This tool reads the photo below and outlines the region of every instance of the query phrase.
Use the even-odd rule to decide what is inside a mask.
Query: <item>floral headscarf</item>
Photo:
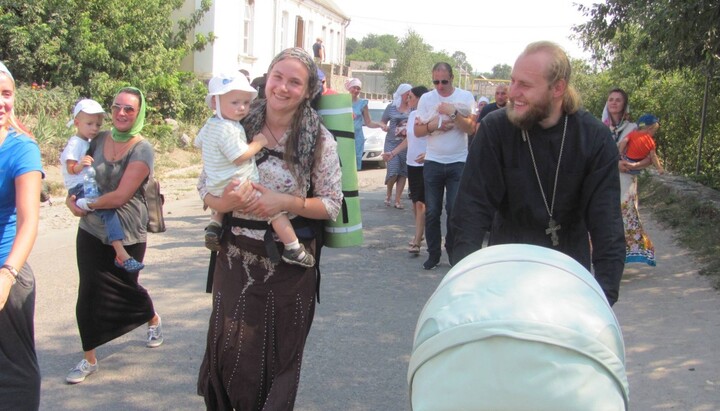
[[[272,71],[273,66],[280,61],[290,58],[296,59],[301,62],[307,67],[309,75],[307,87],[312,91],[309,97],[302,102],[295,113],[291,124],[286,133],[289,137],[286,141],[284,159],[297,179],[306,190],[309,188],[317,141],[321,133],[321,119],[317,112],[311,107],[310,103],[319,91],[317,86],[319,82],[316,65],[310,55],[303,48],[290,48],[281,52],[274,58],[269,67],[268,74]],[[247,117],[241,121],[249,139],[261,131],[266,121],[267,99],[258,99],[253,104]]]

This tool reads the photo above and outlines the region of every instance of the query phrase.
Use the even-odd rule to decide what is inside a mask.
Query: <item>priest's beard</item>
[[[528,130],[550,116],[552,109],[552,95],[549,91],[540,102],[528,102],[527,111],[523,114],[516,112],[514,100],[510,100],[507,105],[507,115],[511,123],[524,130]]]

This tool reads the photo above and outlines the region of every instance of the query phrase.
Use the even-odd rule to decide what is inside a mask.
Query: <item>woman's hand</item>
[[[11,288],[13,284],[12,279],[7,275],[0,275],[0,312],[4,307],[4,306],[7,301]]]
[[[252,214],[260,218],[269,218],[283,211],[288,211],[284,206],[284,201],[288,195],[275,192],[257,183],[253,183],[252,186],[256,191],[256,197],[250,204],[246,211],[247,213]]]
[[[219,211],[230,212],[228,211],[236,210],[245,213],[251,199],[252,192],[254,191],[249,181],[242,183],[237,180],[232,180],[226,187],[220,199],[223,206],[218,208]]]
[[[78,217],[82,217],[88,214],[87,213],[86,211],[78,207],[76,203],[76,196],[72,195],[67,197],[66,198],[66,205],[74,216]]]
[[[421,153],[416,157],[415,162],[420,163],[418,164],[423,164],[425,160],[425,153]]]

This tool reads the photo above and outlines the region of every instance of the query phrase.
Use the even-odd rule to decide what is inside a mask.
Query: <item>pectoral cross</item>
[[[548,223],[548,227],[545,231],[546,234],[550,235],[552,242],[553,246],[558,246],[559,244],[559,237],[557,231],[561,230],[561,226],[557,224],[555,220],[551,218]]]

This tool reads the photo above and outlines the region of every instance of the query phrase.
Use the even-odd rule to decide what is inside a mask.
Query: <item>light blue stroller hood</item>
[[[551,249],[528,245],[510,244],[485,248],[468,256],[450,270],[426,304],[418,319],[408,373],[412,411],[495,411],[628,410],[629,390],[625,369],[624,343],[618,322],[600,287],[591,274],[572,258]]]

